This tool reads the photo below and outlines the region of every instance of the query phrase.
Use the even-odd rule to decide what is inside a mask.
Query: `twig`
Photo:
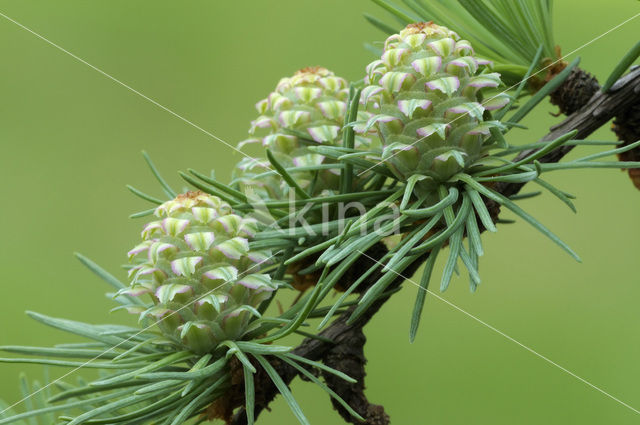
[[[553,140],[566,133],[573,130],[579,130],[576,139],[584,139],[609,121],[640,101],[640,67],[637,67],[616,82],[607,93],[597,92],[585,106],[568,117],[561,123],[551,128],[551,132],[540,140],[547,141]],[[572,150],[574,146],[564,146],[553,151],[541,158],[539,162],[548,163],[558,162]],[[514,183],[498,185],[498,190],[507,197],[519,192],[524,184]],[[519,153],[516,159],[521,159],[532,153],[533,149]]]

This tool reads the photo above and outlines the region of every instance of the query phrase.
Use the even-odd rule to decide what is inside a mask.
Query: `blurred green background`
[[[107,312],[114,305],[101,295],[108,289],[74,259],[71,252],[80,251],[121,276],[125,252],[136,243],[142,222],[126,218],[131,213],[149,207],[124,189],[126,182],[160,196],[159,188],[145,167],[139,151],[146,148],[174,186],[182,186],[176,172],[191,167],[204,171],[212,168],[224,179],[240,155],[0,16],[0,171],[2,236],[0,262],[0,344],[47,345],[71,340],[68,336],[48,330],[24,316],[25,309],[90,322],[128,322],[131,318]],[[307,65],[322,65],[351,80],[359,79],[371,58],[362,43],[384,38],[363,20],[361,12],[385,15],[368,0],[268,0],[247,2],[138,0],[72,1],[0,0],[0,11],[233,145],[244,137],[254,113],[253,104],[267,94],[281,77]],[[466,279],[457,279],[443,297],[640,410],[640,362],[639,279],[640,195],[621,171],[601,170],[555,174],[551,180],[577,196],[577,216],[550,196],[524,202],[526,207],[579,252],[585,263],[578,264],[526,224],[503,225],[497,234],[485,235],[486,254],[482,261],[483,284],[476,294],[469,294]],[[417,343],[408,344],[408,326],[416,288],[408,284],[367,327],[368,393],[371,400],[384,405],[394,424],[640,424],[639,415],[433,297],[429,297]],[[638,1],[561,0],[556,2],[557,39],[567,53],[640,11]],[[640,17],[581,50],[582,66],[604,80],[622,55],[638,40]],[[313,424],[343,424],[326,397],[311,384],[297,381],[293,390]],[[555,109],[545,104],[524,123],[532,129],[513,131],[512,143],[533,142],[558,120],[549,114]],[[32,378],[40,376],[40,368],[0,365],[0,399],[18,401],[17,376],[24,369]],[[281,399],[259,420],[263,425],[297,423]],[[592,138],[611,141],[614,135],[604,128]]]

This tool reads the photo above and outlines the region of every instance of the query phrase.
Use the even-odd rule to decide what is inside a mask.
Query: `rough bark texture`
[[[561,114],[570,115],[582,108],[600,88],[600,86],[596,78],[589,73],[577,67],[571,71],[569,76],[560,87],[550,94],[550,99],[551,103],[559,107]]]
[[[331,323],[332,324],[319,334],[333,343],[307,338],[295,349],[294,353],[313,360],[319,360],[358,379],[358,383],[352,384],[326,376],[327,384],[365,418],[365,423],[349,416],[340,406],[336,408],[345,420],[354,424],[383,425],[390,423],[389,418],[382,407],[369,402],[364,394],[365,360],[363,352],[365,340],[363,328],[391,296],[393,292],[388,292],[386,296],[377,300],[368,311],[352,324],[346,324],[354,308],[350,308]],[[562,94],[569,92],[561,87],[562,93],[555,96],[562,110],[570,111],[575,109],[571,115],[552,129],[541,141],[552,140],[569,131],[578,130],[577,139],[585,138],[613,118],[634,120],[638,119],[637,106],[640,102],[640,68],[636,68],[616,83],[608,93],[594,92],[594,84],[579,71],[573,79],[565,83],[571,85],[574,95]],[[265,374],[259,372],[256,376],[256,418],[277,395],[278,391]],[[286,364],[274,360],[274,366],[287,385],[297,376],[297,372]],[[548,163],[560,161],[573,147],[562,147],[544,156],[540,161]],[[509,196],[518,193],[524,184],[502,183],[495,188],[503,194]],[[241,407],[231,421],[231,425],[246,425],[246,415]],[[426,258],[420,258],[402,274],[410,277]],[[388,288],[392,291],[401,285],[405,278],[398,278]],[[380,258],[384,250],[379,247],[369,253],[376,258]],[[498,213],[498,208],[496,204],[487,203],[494,218]],[[354,270],[363,270],[372,262],[368,260]],[[377,277],[374,272],[366,286],[374,282]],[[576,106],[576,99],[581,99],[584,106]],[[520,153],[521,158],[531,153],[531,151]],[[635,126],[631,125],[637,131],[637,120]]]
[[[577,130],[576,139],[584,139],[613,118],[618,117],[640,101],[640,67],[636,67],[630,72],[615,83],[607,93],[598,92],[592,96],[588,103],[557,125],[551,128],[551,132],[540,140],[547,141],[553,140],[570,131]],[[563,146],[542,157],[539,161],[545,163],[558,162],[573,149],[573,146]],[[510,196],[519,191],[523,184],[509,183],[502,183],[496,187],[503,195]],[[516,158],[521,159],[533,152],[531,151],[524,151]]]
[[[551,94],[550,99],[552,104],[559,106],[560,112],[566,115],[571,115],[588,103],[592,96],[600,90],[600,86],[596,78],[589,73],[579,68],[574,68],[564,84]],[[640,102],[636,102],[620,112],[613,122],[612,128],[619,140],[623,142],[623,147],[640,140]],[[636,148],[619,155],[620,161],[640,161],[640,148]],[[640,170],[631,168],[628,172],[629,176],[636,188],[640,189]],[[631,70],[637,70],[637,66]]]
[[[327,372],[321,372],[328,386],[342,396],[343,400],[364,417],[367,424],[376,425],[389,425],[390,419],[381,405],[371,404],[364,395],[364,379],[366,375],[365,369],[366,359],[364,355],[364,347],[366,340],[363,329],[355,329],[347,336],[343,335],[336,341],[336,345],[328,351],[322,360],[326,365],[349,374],[353,378],[359,382],[353,384],[349,383],[338,377]],[[332,398],[333,407],[346,421],[351,422],[351,414],[339,403]]]
[[[640,102],[639,100],[617,116],[613,123],[613,130],[616,134],[619,140],[624,142],[623,147],[640,140]],[[640,161],[640,148],[637,147],[629,151],[623,153],[618,156],[621,161]],[[636,169],[629,169],[628,172],[631,179],[636,188],[640,189],[640,170]]]

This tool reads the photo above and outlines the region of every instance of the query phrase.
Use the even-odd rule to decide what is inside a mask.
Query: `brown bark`
[[[551,103],[558,106],[562,114],[570,115],[582,108],[600,89],[597,79],[587,72],[579,68],[574,68],[564,84],[550,95]],[[622,146],[626,146],[640,140],[640,102],[636,102],[620,112],[616,117],[613,123],[612,129],[616,134],[619,140],[623,142]],[[640,161],[640,148],[636,148],[619,155],[620,161]],[[640,189],[640,169],[629,169],[628,174],[636,188]]]
[[[623,147],[640,140],[640,102],[639,100],[617,116],[613,123],[613,130],[616,134],[619,140],[623,142]],[[637,147],[619,155],[620,161],[640,161],[640,148]],[[640,189],[640,170],[636,169],[629,169],[628,173],[636,188]]]
[[[572,70],[570,74],[563,84],[550,94],[550,99],[551,103],[559,107],[561,114],[570,115],[577,111],[587,103],[595,93],[600,90],[600,86],[596,78],[589,73],[577,67]]]
[[[568,117],[561,123],[551,128],[550,132],[540,140],[547,141],[553,140],[570,131],[577,130],[576,139],[585,139],[595,131],[608,122],[614,117],[619,116],[640,101],[640,67],[636,67],[630,72],[615,83],[607,93],[597,92],[586,105]],[[573,149],[573,146],[563,146],[542,157],[539,161],[545,163],[558,162]],[[510,196],[518,192],[523,185],[514,183],[504,184],[497,185],[497,190],[506,196]],[[521,159],[533,152],[524,150],[516,159]]]

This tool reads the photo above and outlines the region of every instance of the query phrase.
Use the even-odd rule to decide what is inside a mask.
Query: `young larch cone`
[[[349,87],[347,81],[323,67],[307,67],[296,72],[293,76],[281,79],[272,93],[255,105],[260,115],[252,124],[249,132],[252,138],[241,142],[240,146],[250,143],[261,143],[265,148],[270,149],[276,159],[285,167],[292,168],[291,174],[302,188],[308,188],[314,178],[314,173],[307,171],[296,171],[295,168],[321,164],[325,160],[323,156],[311,152],[307,147],[321,144],[330,145],[340,145],[342,141],[342,133],[349,95]],[[271,169],[268,161],[256,161],[246,157],[237,165],[233,175],[241,190],[250,186],[265,196],[275,199],[286,197],[287,186],[278,175],[263,175]],[[318,194],[325,190],[337,189],[339,172],[335,170],[321,170],[314,184],[314,193]],[[365,138],[357,136],[356,145],[368,142]]]
[[[485,111],[503,108],[510,101],[507,96],[500,94],[481,102],[480,91],[484,88],[496,88],[502,83],[499,74],[488,72],[489,62],[475,56],[472,46],[448,28],[429,22],[409,25],[398,34],[391,35],[385,42],[382,57],[367,66],[366,85],[361,100],[369,112],[375,113],[360,130],[367,131],[371,128],[376,128],[383,144],[383,159],[397,177],[404,180],[413,175],[419,174],[440,182],[463,170],[485,154],[483,143],[492,126],[500,126],[498,122],[484,120]]]
[[[140,313],[141,321],[156,323],[167,338],[197,353],[211,352],[223,340],[239,340],[246,331],[252,316],[260,316],[256,308],[277,287],[268,274],[260,273],[262,266],[269,258],[270,254],[264,251],[251,252],[248,243],[257,231],[257,222],[252,219],[246,219],[232,212],[230,205],[218,198],[201,192],[189,192],[159,206],[155,211],[158,220],[147,223],[142,232],[143,242],[127,253],[134,266],[129,270],[130,286],[124,293],[135,296],[149,295],[153,303],[152,308],[133,310]]]

